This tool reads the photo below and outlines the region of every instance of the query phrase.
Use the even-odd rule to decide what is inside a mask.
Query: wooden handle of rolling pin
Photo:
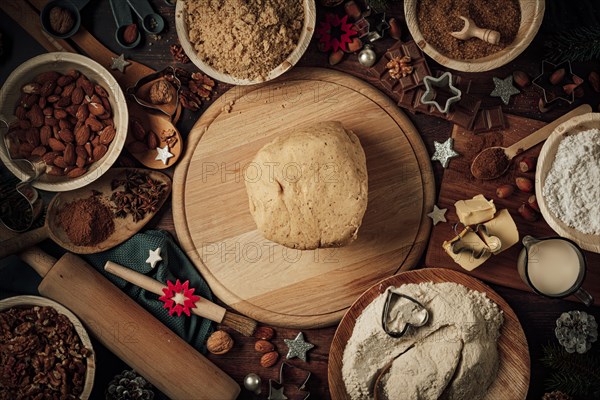
[[[163,288],[168,288],[160,282],[148,276],[110,261],[104,265],[104,270],[123,279],[128,282],[140,287],[159,296],[164,295]],[[196,307],[189,310],[194,314],[218,323],[222,322],[226,312],[226,309],[208,300],[201,297],[196,303]]]
[[[234,400],[241,390],[237,383],[105,278],[80,258],[68,252],[52,266],[47,264],[53,260],[35,247],[22,253],[22,258],[32,265],[36,271],[47,271],[38,289],[41,294],[62,304],[75,313],[84,323],[89,331],[105,346],[169,397],[175,400],[216,400]]]
[[[6,240],[0,242],[0,259],[7,257],[8,255],[15,254],[21,251],[37,244],[49,238],[49,234],[48,227],[45,225],[42,227],[18,234]]]

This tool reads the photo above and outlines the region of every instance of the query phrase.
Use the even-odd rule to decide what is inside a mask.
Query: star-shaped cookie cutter
[[[565,79],[567,79],[577,86],[583,83],[583,79],[572,72],[571,62],[568,60],[562,62],[558,64],[554,64],[547,60],[542,60],[542,71],[540,75],[533,79],[532,83],[542,90],[545,104],[549,104],[558,100],[563,100],[570,104],[574,103],[575,97],[574,89],[566,97],[560,94],[565,92],[561,90],[553,90],[558,86],[550,83],[550,78],[553,73],[559,69],[564,68],[566,72],[563,82],[559,82],[560,86],[563,84]],[[551,93],[552,96],[548,96],[548,92]]]
[[[450,72],[447,72],[436,78],[432,76],[426,76],[422,79],[425,86],[425,91],[420,100],[422,104],[430,105],[434,105],[440,112],[446,114],[449,110],[451,105],[461,100],[462,92],[452,84],[452,75]],[[445,99],[445,103],[443,107],[438,100],[439,99],[440,89],[445,89],[451,96]]]
[[[306,373],[306,377],[300,384],[297,388],[299,392],[306,392],[306,396],[301,400],[307,400],[310,396],[310,392],[304,390],[311,376],[311,372],[307,370],[297,367],[291,365],[285,362],[282,362],[279,373],[279,381],[269,379],[269,391],[268,400],[283,400],[288,398],[283,394],[284,380],[284,367],[297,369],[305,373]],[[276,390],[274,387],[274,383],[279,386]]]

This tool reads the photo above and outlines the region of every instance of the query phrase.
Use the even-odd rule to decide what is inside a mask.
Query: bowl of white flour
[[[580,247],[600,254],[600,113],[588,113],[571,119],[558,126],[545,143],[540,154],[536,171],[536,191],[541,212],[549,226],[560,235],[576,242]]]

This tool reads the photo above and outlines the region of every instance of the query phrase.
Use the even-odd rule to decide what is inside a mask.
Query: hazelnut
[[[273,328],[267,327],[258,327],[255,331],[253,335],[256,339],[269,340],[273,338],[274,336],[274,332]]]
[[[150,99],[151,103],[156,104],[166,104],[171,102],[173,98],[171,87],[169,83],[165,80],[161,79],[152,84],[150,91]]]
[[[496,191],[497,197],[503,199],[509,197],[514,191],[514,186],[510,184],[506,184],[497,188]]]
[[[268,341],[266,340],[258,340],[255,344],[255,349],[257,352],[264,353],[272,352],[274,349],[274,345]]]
[[[530,85],[531,81],[529,76],[526,72],[520,71],[514,71],[513,74],[513,78],[516,85],[521,88],[524,88]]]
[[[394,17],[390,18],[389,23],[390,28],[389,29],[389,33],[392,38],[396,40],[400,40],[401,34],[401,30],[399,22],[394,18],[392,18]]]
[[[600,93],[600,75],[597,71],[593,71],[589,74],[588,79],[590,83],[590,84],[595,92]]]
[[[562,82],[565,76],[566,72],[564,68],[560,68],[560,69],[554,71],[551,75],[549,79],[549,80],[552,85],[556,85]]]
[[[230,351],[234,344],[233,340],[230,335],[226,332],[221,330],[217,330],[207,340],[207,350],[213,354],[220,355],[224,354]]]
[[[531,195],[528,199],[527,203],[534,210],[539,212],[540,210],[537,200],[536,195]]]
[[[534,188],[534,184],[532,180],[528,178],[524,177],[517,177],[515,181],[516,185],[519,189],[520,190],[524,192],[532,192]]]
[[[331,65],[335,65],[342,61],[344,54],[343,50],[339,49],[338,51],[334,52],[331,53],[329,57],[329,64]]]
[[[536,165],[536,158],[534,157],[524,157],[519,163],[519,170],[524,173],[527,172],[532,171],[535,169]]]
[[[530,222],[535,222],[538,218],[538,213],[533,209],[529,206],[527,204],[523,203],[518,209],[519,214],[526,220]]]
[[[263,355],[260,360],[260,365],[265,368],[268,368],[274,365],[277,361],[279,357],[279,355],[276,351],[272,351]]]
[[[52,30],[61,35],[66,33],[70,31],[73,27],[75,22],[71,13],[67,9],[60,7],[56,6],[51,9],[49,15],[49,20],[50,26]]]

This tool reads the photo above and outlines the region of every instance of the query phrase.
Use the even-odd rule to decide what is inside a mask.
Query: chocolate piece
[[[400,85],[395,91],[400,92],[410,90],[423,84],[423,78],[432,74],[423,53],[414,41],[410,41],[405,43],[398,42],[391,47],[384,55],[377,65],[371,69],[376,77],[379,71],[381,71],[381,64],[386,65],[388,61],[394,58],[401,58],[408,55],[411,59],[411,63],[414,72],[399,80]],[[383,74],[379,74],[380,78]]]
[[[369,72],[378,79],[382,79],[381,78],[387,71],[386,64],[387,66],[388,60],[386,57],[381,57],[379,61],[373,66],[369,69]]]
[[[390,76],[390,74],[386,72],[381,80],[382,85],[389,91],[393,91],[394,87],[398,84],[398,80]]]
[[[473,133],[479,133],[502,129],[507,128],[506,123],[501,106],[496,106],[491,108],[485,109],[481,109],[477,114],[473,127]]]
[[[447,115],[447,120],[456,124],[468,130],[472,129],[477,113],[480,109],[481,101],[480,99],[467,93],[461,95],[461,100],[453,105]]]

